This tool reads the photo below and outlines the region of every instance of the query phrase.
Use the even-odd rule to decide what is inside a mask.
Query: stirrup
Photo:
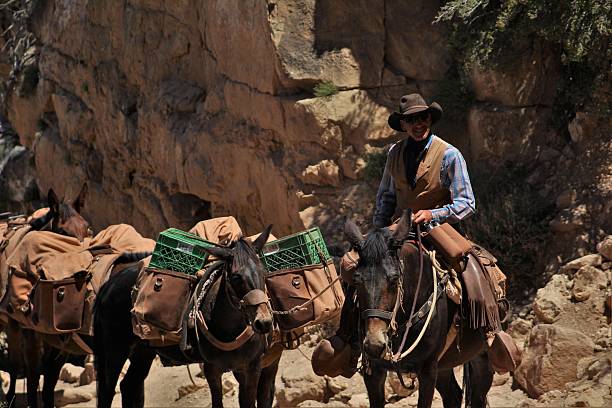
[[[501,297],[497,302],[500,318],[500,323],[506,323],[509,318],[511,315],[511,307],[508,300],[504,297]]]

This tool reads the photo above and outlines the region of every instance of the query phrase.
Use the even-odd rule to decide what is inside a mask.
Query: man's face
[[[425,139],[429,135],[432,122],[431,115],[427,112],[421,112],[413,115],[407,116],[400,121],[402,129],[407,133],[409,137],[416,141],[421,141]]]

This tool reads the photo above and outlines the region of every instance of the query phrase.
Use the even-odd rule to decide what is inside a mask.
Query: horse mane
[[[64,219],[64,220],[76,215],[80,214],[70,205],[64,203],[60,203],[59,207],[60,219]]]
[[[369,232],[367,237],[361,248],[360,255],[369,264],[378,264],[385,258],[388,248],[387,242],[388,232],[384,229],[377,229]]]
[[[249,265],[257,255],[254,249],[244,238],[240,238],[236,243],[234,248],[233,265],[233,269],[240,269]]]

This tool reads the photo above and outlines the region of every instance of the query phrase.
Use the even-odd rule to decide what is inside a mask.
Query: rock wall
[[[365,158],[398,138],[385,124],[400,95],[419,91],[431,100],[444,102],[450,73],[456,67],[446,43],[445,27],[431,24],[442,2],[419,0],[288,0],[284,1],[228,0],[135,0],[102,2],[49,0],[37,2],[30,24],[38,42],[28,51],[35,75],[28,81],[15,81],[2,110],[34,159],[37,186],[44,192],[50,187],[68,196],[76,194],[84,180],[91,185],[85,214],[97,229],[111,223],[128,222],[148,236],[170,225],[185,229],[204,217],[233,214],[250,234],[273,222],[278,236],[316,224],[332,235],[338,233],[342,217],[349,215],[366,224],[370,219],[377,182],[364,179]],[[496,69],[474,69],[471,78],[475,102],[450,108],[435,131],[465,152],[469,164],[478,163],[492,169],[508,164],[529,168],[530,175],[526,181],[540,189],[544,198],[558,206],[551,228],[558,237],[551,252],[564,258],[582,252],[612,227],[610,120],[593,114],[587,106],[564,131],[550,125],[556,87],[561,71],[560,56],[538,42],[508,50],[508,63]],[[326,98],[313,97],[312,88],[322,80],[335,82],[341,92]],[[8,78],[10,70],[0,62],[0,75]]]

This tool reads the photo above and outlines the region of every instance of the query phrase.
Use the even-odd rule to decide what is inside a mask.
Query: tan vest
[[[406,177],[405,164],[403,159],[406,146],[405,140],[398,143],[390,152],[388,162],[388,169],[393,178],[396,192],[397,204],[397,212],[411,207],[412,211],[436,208],[451,203],[450,191],[442,186],[440,182],[440,174],[441,164],[448,144],[436,136],[432,136],[433,139],[423,159],[419,164],[416,174],[416,186],[413,191]]]

